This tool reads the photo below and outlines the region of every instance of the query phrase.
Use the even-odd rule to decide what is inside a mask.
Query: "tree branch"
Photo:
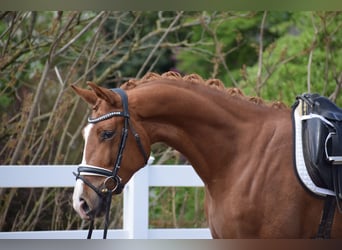
[[[49,60],[46,60],[43,72],[37,88],[35,96],[32,105],[28,118],[19,140],[12,157],[10,164],[13,165],[17,164],[19,159],[20,155],[22,149],[27,135],[31,126],[37,106],[38,106],[41,94],[42,94],[42,90],[44,86],[48,73],[50,67]]]
[[[262,75],[263,57],[263,44],[264,28],[267,15],[267,11],[264,11],[263,17],[262,20],[260,27],[259,41],[259,45],[258,62],[257,78],[256,85],[256,92],[257,96],[261,96],[260,95],[262,84]]]
[[[183,15],[184,11],[180,11],[174,19],[173,21],[165,31],[161,38],[159,40],[154,47],[150,53],[142,66],[138,72],[136,76],[136,78],[140,78],[147,64],[148,64],[155,52],[162,42],[166,37],[168,35],[172,28],[178,21],[182,15]]]

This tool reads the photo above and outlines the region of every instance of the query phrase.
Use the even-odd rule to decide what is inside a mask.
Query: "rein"
[[[122,131],[121,138],[119,146],[115,163],[112,171],[106,169],[101,167],[90,165],[84,164],[80,164],[78,168],[78,173],[72,173],[76,176],[76,180],[80,179],[93,190],[94,190],[106,205],[105,222],[103,237],[103,239],[106,239],[107,235],[110,208],[113,194],[120,194],[124,188],[124,184],[120,183],[122,179],[118,176],[118,172],[120,168],[124,149],[125,148],[128,134],[129,127],[135,139],[139,149],[144,159],[146,165],[148,157],[144,149],[138,134],[134,129],[130,122],[129,117],[128,102],[128,98],[124,90],[117,88],[111,90],[120,95],[122,102],[123,110],[119,111],[111,112],[96,118],[88,117],[88,123],[94,124],[115,117],[124,117],[124,125]],[[104,183],[104,188],[100,189],[101,188],[96,187],[86,179],[82,176],[99,176],[105,178]],[[87,239],[91,239],[91,237],[94,225],[94,218],[90,222],[88,234]]]

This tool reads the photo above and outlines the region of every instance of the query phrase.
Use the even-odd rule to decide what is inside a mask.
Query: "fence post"
[[[128,238],[133,239],[148,239],[149,213],[149,182],[148,171],[150,169],[146,166],[138,171],[131,179],[127,184],[124,190],[123,219],[123,229],[128,232]]]

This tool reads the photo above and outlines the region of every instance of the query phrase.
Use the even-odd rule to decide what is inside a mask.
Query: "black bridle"
[[[80,179],[93,190],[94,190],[106,205],[105,224],[104,228],[103,239],[106,239],[107,235],[109,216],[110,207],[113,194],[120,194],[124,188],[124,184],[121,183],[121,178],[117,175],[120,168],[122,158],[128,135],[128,129],[130,129],[137,143],[138,147],[144,158],[145,166],[148,160],[148,157],[144,149],[138,134],[134,129],[130,122],[130,119],[128,107],[128,99],[125,91],[119,88],[111,89],[114,92],[120,95],[122,102],[123,110],[111,112],[96,118],[88,117],[88,122],[93,124],[109,119],[113,117],[124,117],[124,126],[123,126],[121,138],[114,167],[112,171],[106,169],[98,166],[86,165],[80,164],[78,168],[78,173],[72,173],[76,176],[76,180]],[[104,185],[104,188],[99,188],[95,186],[91,183],[85,178],[82,176],[100,176],[105,178],[103,185]],[[94,223],[94,218],[91,218],[87,239],[90,239],[92,234]]]

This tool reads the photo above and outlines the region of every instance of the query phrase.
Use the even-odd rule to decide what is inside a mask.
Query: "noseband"
[[[121,183],[121,178],[117,175],[120,168],[122,158],[128,135],[128,129],[129,127],[137,143],[138,147],[144,158],[145,166],[148,160],[148,157],[143,147],[139,136],[133,127],[129,120],[128,99],[125,91],[119,88],[111,89],[114,92],[120,95],[122,102],[123,110],[119,111],[111,112],[96,118],[88,117],[88,123],[94,124],[102,121],[107,120],[113,117],[124,117],[124,126],[123,126],[121,138],[114,166],[112,171],[104,168],[92,165],[80,164],[78,168],[78,173],[72,173],[76,176],[76,180],[80,179],[93,190],[94,190],[101,199],[105,202],[106,206],[106,210],[105,225],[104,230],[103,239],[106,239],[108,226],[109,216],[110,207],[113,194],[120,194],[124,188],[124,184]],[[100,188],[96,187],[86,179],[82,176],[99,176],[105,178],[103,184],[104,188]],[[94,219],[92,218],[89,228],[88,237],[86,238],[90,239],[91,237],[94,224]]]

